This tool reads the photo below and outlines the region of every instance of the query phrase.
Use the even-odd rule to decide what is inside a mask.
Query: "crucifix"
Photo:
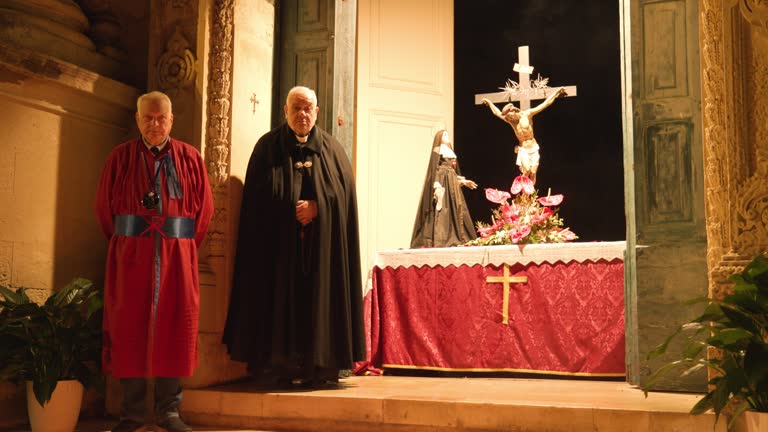
[[[503,266],[503,276],[490,276],[486,278],[486,283],[502,283],[503,289],[503,301],[502,320],[502,324],[509,324],[509,303],[510,283],[527,283],[529,277],[525,276],[510,276],[509,265],[505,263]]]
[[[513,129],[519,144],[515,149],[517,155],[516,164],[519,168],[522,175],[528,178],[535,184],[540,159],[539,152],[539,145],[534,137],[533,124],[532,120],[534,115],[538,114],[552,104],[560,96],[576,96],[576,86],[552,88],[547,85],[548,79],[537,78],[531,87],[530,75],[533,71],[533,66],[529,65],[527,46],[518,47],[520,63],[516,63],[513,68],[519,75],[519,83],[509,80],[501,92],[475,95],[475,104],[486,104],[493,114],[510,125]],[[530,102],[537,99],[546,99],[535,107],[531,108]],[[507,102],[501,111],[494,104],[501,102]],[[520,109],[514,105],[513,101],[519,101]]]
[[[255,114],[256,109],[256,105],[260,103],[260,102],[257,98],[255,93],[252,93],[252,95],[250,99],[248,100],[252,103],[253,107],[253,111],[251,111]]]
[[[507,103],[515,101],[519,101],[521,110],[526,110],[531,108],[530,104],[531,100],[545,99],[557,89],[548,87],[544,88],[532,88],[530,78],[534,68],[529,63],[529,46],[520,46],[518,50],[519,63],[515,63],[513,70],[518,73],[519,78],[519,92],[511,93],[506,91],[502,92],[479,94],[475,95],[475,105],[481,105],[484,98],[494,103]],[[577,96],[576,86],[566,86],[564,88],[567,93],[565,96]]]

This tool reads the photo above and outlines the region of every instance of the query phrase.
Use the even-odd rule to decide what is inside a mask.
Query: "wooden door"
[[[446,127],[453,135],[453,2],[449,0],[360,0],[358,19],[358,86],[356,166],[361,227],[363,267],[376,250],[408,248],[434,135],[438,130]],[[458,155],[462,152],[466,143],[455,143]]]
[[[284,121],[283,108],[288,91],[295,85],[302,85],[312,88],[317,93],[319,110],[317,125],[331,133],[341,142],[351,160],[353,153],[356,16],[356,2],[351,0],[283,0],[278,3],[278,15],[280,20],[277,32],[277,55],[275,79],[278,90],[275,94],[273,117],[273,126],[278,125]]]
[[[625,265],[628,382],[643,386],[649,375],[665,360],[647,361],[647,354],[670,334],[676,326],[694,315],[684,301],[707,295],[706,237],[704,207],[699,48],[698,41],[698,0],[622,0],[622,43],[625,128],[625,189],[627,220],[627,253]],[[682,379],[671,374],[659,389],[703,391],[707,380],[703,373]]]

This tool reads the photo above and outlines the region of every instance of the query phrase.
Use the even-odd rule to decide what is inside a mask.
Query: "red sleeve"
[[[198,177],[201,179],[198,183],[197,193],[200,198],[200,207],[196,216],[196,225],[195,240],[198,248],[200,247],[206,234],[211,219],[214,212],[214,207],[211,189],[205,164],[202,157],[198,155]]]
[[[115,152],[113,151],[108,158],[103,169],[98,186],[95,201],[95,211],[98,222],[103,233],[108,240],[113,236],[114,230],[114,216],[111,206],[113,194],[113,185],[115,174],[114,170]]]

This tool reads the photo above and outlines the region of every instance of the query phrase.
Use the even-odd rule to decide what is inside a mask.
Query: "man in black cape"
[[[285,385],[316,386],[338,381],[339,371],[365,358],[358,223],[355,187],[350,162],[337,140],[315,125],[318,110],[315,92],[305,87],[294,87],[289,93],[284,107],[287,123],[267,133],[257,142],[248,165],[244,187],[231,300],[223,338],[233,360],[247,362],[250,372],[263,383]]]

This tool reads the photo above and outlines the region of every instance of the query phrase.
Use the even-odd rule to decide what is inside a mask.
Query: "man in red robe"
[[[108,157],[98,187],[95,206],[97,218],[109,244],[105,277],[103,339],[103,365],[105,372],[120,379],[123,396],[120,422],[112,431],[129,432],[143,428],[146,420],[147,378],[155,378],[155,412],[158,425],[169,431],[191,431],[177,415],[181,392],[179,377],[191,376],[196,365],[199,307],[198,250],[203,240],[213,213],[212,196],[203,157],[193,146],[170,137],[173,118],[171,101],[164,93],[152,92],[138,97],[136,121],[142,136],[117,146]]]

